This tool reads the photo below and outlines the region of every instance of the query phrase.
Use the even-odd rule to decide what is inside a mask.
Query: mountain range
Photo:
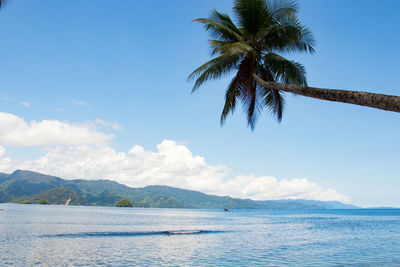
[[[173,208],[196,208],[219,209],[227,208],[244,209],[298,210],[327,209],[346,209],[359,208],[355,206],[335,201],[293,200],[278,200],[256,201],[248,199],[241,199],[223,196],[208,195],[197,191],[187,190],[166,186],[155,185],[142,188],[134,188],[126,186],[110,180],[65,180],[58,177],[46,175],[35,172],[24,170],[17,170],[11,174],[0,173],[0,202],[27,203],[37,203],[44,200],[50,204],[63,204],[71,197],[70,205],[113,206],[120,200],[125,198],[131,200],[134,207]]]

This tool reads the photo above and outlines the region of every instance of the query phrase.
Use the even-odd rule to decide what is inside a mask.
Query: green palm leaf
[[[189,80],[197,78],[194,87],[193,85],[192,93],[196,91],[203,83],[211,79],[215,79],[219,78],[223,75],[228,73],[236,67],[238,60],[239,62],[240,56],[236,55],[227,56],[223,55],[213,59],[207,62],[195,70],[190,74],[188,78]]]
[[[292,61],[290,61],[274,53],[268,53],[264,58],[264,64],[266,65],[263,67],[267,69],[274,75],[275,79],[273,80],[285,83],[292,84],[296,84],[304,86],[307,86],[306,75],[305,68],[299,63]]]
[[[219,13],[215,9],[211,15],[209,19],[203,18],[196,19],[193,21],[203,23],[206,29],[214,39],[218,39],[228,41],[238,41],[243,39],[240,31],[236,27],[229,17],[228,15]]]

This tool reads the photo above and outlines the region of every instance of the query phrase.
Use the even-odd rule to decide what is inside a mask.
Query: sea
[[[400,209],[313,210],[309,211],[233,210],[172,209],[97,207],[89,207],[44,205],[0,204],[0,266],[191,266],[400,266]]]

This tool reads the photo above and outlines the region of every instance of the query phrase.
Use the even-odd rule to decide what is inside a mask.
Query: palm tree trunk
[[[366,92],[345,90],[327,89],[317,88],[311,87],[307,87],[291,84],[284,84],[271,82],[267,82],[263,80],[254,74],[254,79],[262,86],[266,88],[271,89],[279,90],[296,94],[308,97],[331,101],[346,103],[370,107],[389,111],[400,112],[400,96],[378,94]]]

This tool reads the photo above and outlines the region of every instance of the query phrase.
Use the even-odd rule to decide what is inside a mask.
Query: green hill
[[[8,175],[4,173],[0,173],[0,182],[1,184],[4,179],[5,181],[5,179]]]
[[[12,199],[6,192],[0,191],[0,203],[8,202]]]
[[[249,199],[240,199],[223,196],[208,195],[197,191],[187,190],[166,186],[149,186],[142,188],[133,188],[108,180],[66,180],[56,177],[29,171],[18,170],[10,174],[6,174],[0,173],[0,202],[10,202],[21,203],[25,201],[30,201],[35,204],[40,200],[45,200],[51,204],[64,204],[71,197],[70,205],[114,206],[118,202],[123,199],[127,199],[131,201],[135,207],[174,208],[210,208],[221,209],[225,208],[250,209],[265,209],[298,210],[321,209],[343,207],[351,207],[339,202],[329,202],[305,200],[254,201]]]
[[[144,188],[150,195],[162,195],[166,197],[175,198],[178,202],[182,203],[183,207],[188,208],[218,208],[222,209],[226,207],[237,208],[244,208],[249,209],[260,208],[254,201],[250,200],[236,199],[236,198],[208,195],[197,191],[187,190],[166,186],[148,186]]]
[[[54,188],[60,186],[64,180],[59,178],[28,171],[17,170],[13,173],[4,177],[1,181],[0,188],[0,192],[2,191],[6,193],[13,199],[25,196],[32,196],[40,193],[46,190]]]
[[[86,199],[82,198],[72,187],[68,186],[62,186],[47,190],[39,194],[31,199],[31,202],[35,203],[37,201],[41,199],[47,200],[49,203],[54,204],[62,205],[66,203],[69,198],[71,198],[70,205],[88,205],[89,203]]]

